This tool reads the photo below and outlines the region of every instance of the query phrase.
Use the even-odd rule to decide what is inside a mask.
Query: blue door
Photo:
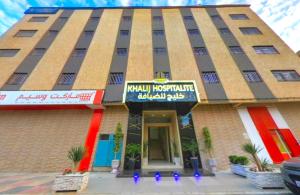
[[[107,167],[111,166],[111,163],[114,158],[114,154],[113,150],[114,146],[114,135],[112,134],[101,134],[99,137],[96,154],[95,153],[94,167]],[[117,159],[121,159],[122,144],[121,143],[121,148],[119,152],[117,154]]]

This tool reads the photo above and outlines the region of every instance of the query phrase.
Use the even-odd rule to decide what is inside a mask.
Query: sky
[[[0,0],[0,36],[23,16],[24,11],[29,7],[34,6],[75,6],[79,7],[94,6],[107,6],[111,7],[116,6],[161,6],[159,5],[168,6],[193,5],[201,4],[202,5],[229,4],[251,4],[251,9],[257,13],[295,52],[300,51],[300,0]]]

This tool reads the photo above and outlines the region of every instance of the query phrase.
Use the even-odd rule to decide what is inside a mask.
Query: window
[[[218,15],[211,15],[211,18],[214,20],[221,20],[221,17]]]
[[[72,56],[75,57],[84,57],[86,52],[86,49],[84,48],[77,48],[73,51]]]
[[[153,34],[156,36],[163,36],[164,35],[164,31],[162,30],[153,30]]]
[[[261,78],[257,72],[255,71],[243,71],[245,79],[249,82],[251,83],[256,82],[262,82]]]
[[[193,48],[194,54],[199,55],[207,55],[208,53],[205,47],[195,47]]]
[[[262,34],[260,30],[258,28],[254,27],[242,27],[240,28],[239,28],[242,33],[246,35],[251,35]]]
[[[58,82],[58,85],[69,85],[73,84],[75,77],[75,73],[62,73]]]
[[[253,46],[254,49],[257,54],[278,54],[279,52],[272,46]]]
[[[230,14],[231,19],[236,20],[248,20],[249,19],[247,15],[243,14]]]
[[[131,21],[131,16],[123,16],[123,20],[126,21]]]
[[[123,36],[128,36],[129,34],[129,30],[120,30],[120,34]]]
[[[165,78],[170,79],[170,73],[168,72],[155,72],[155,78]]]
[[[94,16],[96,17],[90,17],[90,19],[88,19],[92,22],[95,22],[101,19],[99,18],[101,17]]]
[[[227,28],[220,28],[219,31],[221,34],[231,34],[230,30]]]
[[[241,47],[239,46],[229,46],[229,48],[231,52],[231,53],[236,54],[240,54],[244,53]]]
[[[205,83],[210,84],[220,83],[219,82],[219,80],[216,72],[202,72],[202,77]]]
[[[94,31],[84,31],[84,36],[88,37],[92,37],[94,35]]]
[[[156,47],[158,48],[154,48],[153,51],[155,54],[159,54],[159,55],[167,53],[166,52],[166,48],[162,47]]]
[[[115,85],[122,84],[123,82],[123,73],[121,72],[113,72],[115,73],[110,73],[109,81],[109,85]]]
[[[156,21],[162,21],[162,16],[153,16],[153,20]]]
[[[0,49],[0,57],[14,57],[20,50],[21,49]]]
[[[189,21],[193,21],[193,16],[183,16],[184,20]]]
[[[300,81],[300,77],[298,73],[294,70],[276,70],[272,71],[273,74],[278,81]]]
[[[55,36],[59,33],[58,32],[57,30],[49,30],[47,36]]]
[[[21,30],[17,32],[15,36],[18,37],[31,37],[38,31],[36,30]]]
[[[191,35],[199,35],[200,34],[198,29],[188,29],[188,33]]]
[[[62,23],[67,21],[68,19],[68,17],[61,16],[60,18],[59,16],[59,22],[63,22]]]
[[[14,73],[9,79],[7,83],[9,85],[18,85],[24,83],[24,81],[25,81],[27,77],[27,73]]]
[[[31,52],[31,56],[40,56],[44,55],[45,51],[46,53],[46,48],[36,48]]]
[[[117,48],[117,54],[120,56],[126,56],[127,54],[127,48]]]
[[[30,22],[45,22],[48,18],[49,17],[36,16],[32,17],[29,21]]]

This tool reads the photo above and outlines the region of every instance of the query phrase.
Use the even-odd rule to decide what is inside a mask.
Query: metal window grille
[[[199,35],[200,34],[198,29],[188,29],[188,33],[191,35]]]
[[[202,77],[205,83],[210,84],[220,83],[219,82],[219,80],[216,72],[203,72],[202,75]]]
[[[258,28],[254,27],[242,27],[244,28],[240,28],[240,30],[243,34],[248,35],[262,34],[260,30]]]
[[[120,34],[124,36],[128,36],[129,34],[129,30],[120,30]]]
[[[117,54],[120,56],[126,56],[127,54],[127,48],[117,48]]]
[[[109,85],[118,85],[123,83],[123,73],[121,72],[118,72],[114,73],[110,73],[109,81]]]
[[[272,46],[253,46],[254,49],[257,54],[278,54],[278,51]]]
[[[14,57],[20,50],[21,49],[0,49],[0,57]]]
[[[166,48],[162,47],[156,47],[158,48],[154,48],[153,50],[155,54],[160,54],[158,55],[166,54]]]
[[[61,85],[69,85],[73,84],[75,77],[75,73],[62,73],[59,80],[58,84]]]
[[[228,28],[220,28],[219,30],[221,34],[231,34],[231,33]]]
[[[163,36],[164,35],[164,31],[162,30],[153,30],[153,34],[156,36]]]
[[[241,47],[239,46],[231,46],[229,47],[231,52],[231,53],[236,54],[240,54],[244,53]]]
[[[12,85],[18,85],[23,83],[26,79],[28,74],[26,73],[14,73],[9,79],[7,83],[7,84]]]
[[[196,55],[207,55],[208,53],[205,47],[194,47],[193,50]]]
[[[86,52],[86,49],[84,48],[78,48],[74,50],[72,54],[73,57],[81,57],[85,56]]]
[[[45,16],[46,17],[43,16],[39,17],[33,16],[35,17],[30,18],[29,22],[44,22],[49,18]]]
[[[31,55],[34,56],[40,56],[44,55],[45,51],[46,53],[46,48],[36,48],[32,51]]]
[[[230,14],[231,19],[236,20],[248,20],[249,19],[247,15],[243,14]]]
[[[162,16],[153,16],[153,20],[156,21],[162,21]]]
[[[31,37],[38,31],[36,30],[21,30],[17,32],[15,36],[18,37]]]
[[[170,73],[168,72],[155,72],[155,78],[165,78],[170,79]]]
[[[132,17],[131,19],[131,16],[124,16],[122,17],[124,21],[131,21]]]
[[[190,21],[194,20],[193,17],[194,16],[184,16],[184,18],[183,16],[184,20]]]
[[[244,71],[244,75],[245,79],[249,82],[260,82],[262,81],[260,76],[259,75],[256,71]]]
[[[294,70],[283,70],[279,71],[272,71],[273,74],[278,81],[300,81],[300,77],[298,73]]]

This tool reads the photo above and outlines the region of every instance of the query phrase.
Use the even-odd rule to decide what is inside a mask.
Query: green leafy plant
[[[136,159],[136,157],[139,153],[140,155],[141,149],[141,148],[140,144],[135,144],[131,143],[133,144],[128,144],[126,147],[126,156],[127,156],[131,159]]]
[[[243,150],[247,153],[251,155],[257,167],[258,171],[263,172],[261,171],[265,171],[262,166],[262,164],[257,154],[263,149],[259,147],[254,144],[248,143],[243,145]]]
[[[237,160],[238,156],[234,155],[231,155],[227,158],[229,158],[230,163],[235,164],[237,164]]]
[[[179,154],[177,146],[174,140],[173,139],[172,144],[174,151],[174,157],[179,157]]]
[[[203,130],[204,144],[206,153],[208,154],[211,159],[214,156],[212,155],[213,147],[212,140],[209,129],[207,128],[209,127],[204,127]]]
[[[183,151],[187,151],[191,153],[192,155],[192,157],[196,157],[196,155],[198,151],[198,145],[195,139],[193,139],[189,142],[187,142],[183,143],[182,147]]]
[[[148,143],[146,140],[143,144],[143,156],[144,158],[147,157],[148,147]]]
[[[228,157],[230,162],[230,163],[235,164],[245,165],[249,164],[249,159],[247,157],[243,156],[232,155]]]
[[[82,160],[86,153],[86,151],[85,147],[81,146],[77,146],[79,147],[72,147],[68,152],[68,157],[73,163],[74,169],[76,169],[78,165],[78,163]]]
[[[122,139],[123,138],[122,129],[122,125],[119,123],[118,123],[115,131],[114,140],[114,159],[116,159],[117,153],[120,151]]]

